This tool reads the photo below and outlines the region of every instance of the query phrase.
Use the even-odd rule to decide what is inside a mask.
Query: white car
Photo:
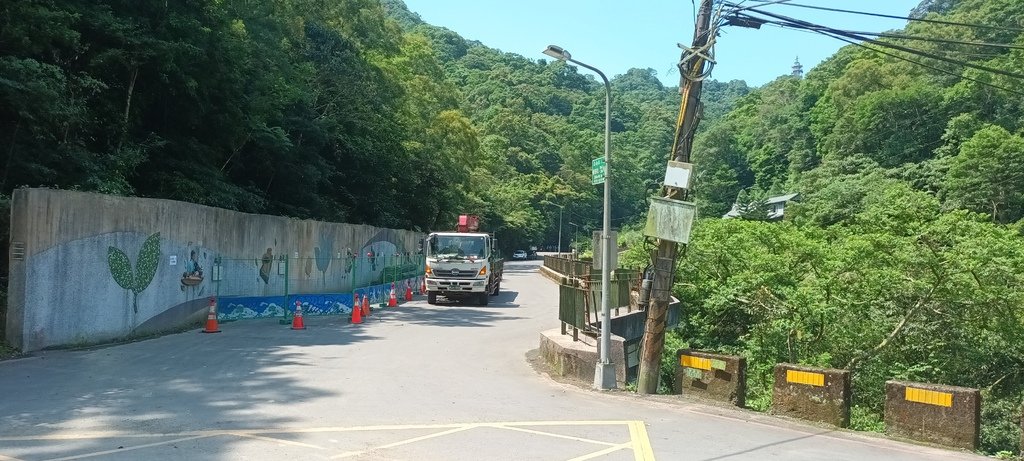
[[[524,250],[515,250],[512,255],[512,259],[522,260],[526,260],[528,257],[527,252]]]

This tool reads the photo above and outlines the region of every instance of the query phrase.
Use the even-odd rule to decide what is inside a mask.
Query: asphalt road
[[[465,305],[429,306],[422,299],[375,313],[361,326],[337,317],[308,317],[306,331],[293,331],[271,319],[221,323],[222,334],[206,335],[194,331],[128,344],[78,351],[52,351],[0,364],[0,461],[96,459],[127,460],[299,460],[342,459],[365,460],[809,460],[968,460],[982,457],[788,421],[748,411],[709,406],[674,398],[642,398],[626,392],[602,393],[555,381],[530,366],[526,353],[539,345],[539,332],[557,326],[557,287],[537,273],[538,261],[508,263],[501,294],[486,308]]]

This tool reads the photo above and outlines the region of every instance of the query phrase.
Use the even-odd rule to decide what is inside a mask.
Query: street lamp
[[[569,221],[568,224],[574,227],[573,243],[570,246],[570,251],[573,258],[575,261],[575,257],[578,252],[578,247],[577,249],[578,242],[578,238],[579,224],[574,223]]]
[[[605,170],[603,206],[602,259],[601,295],[602,299],[602,319],[600,351],[600,361],[595,367],[595,374],[594,387],[602,390],[616,388],[615,368],[610,359],[610,266],[612,246],[610,240],[610,180],[611,176],[610,147],[610,103],[611,93],[610,84],[604,73],[596,68],[571,58],[571,54],[559,46],[549,45],[543,53],[556,59],[573,63],[597,73],[604,82],[606,93],[606,111],[605,118],[604,151]]]
[[[562,217],[565,205],[551,204],[560,208],[559,220],[558,233],[558,254],[560,258],[561,256],[562,232]]]

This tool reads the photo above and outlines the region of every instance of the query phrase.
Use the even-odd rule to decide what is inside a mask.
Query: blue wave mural
[[[304,316],[337,315],[350,314],[352,310],[353,292],[346,293],[307,294],[296,294],[287,296],[221,297],[218,302],[218,321],[231,320],[282,317],[295,313],[295,302],[301,303]],[[392,284],[388,283],[357,289],[354,293],[360,297],[367,296],[370,303],[376,305],[387,301]],[[422,282],[421,277],[398,281],[395,285],[396,295],[400,300],[404,295],[406,287],[411,287],[415,292]]]

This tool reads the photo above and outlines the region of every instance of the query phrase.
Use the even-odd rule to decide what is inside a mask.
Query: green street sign
[[[606,174],[607,168],[604,157],[595,158],[592,162],[592,184],[595,185],[604,183]]]

